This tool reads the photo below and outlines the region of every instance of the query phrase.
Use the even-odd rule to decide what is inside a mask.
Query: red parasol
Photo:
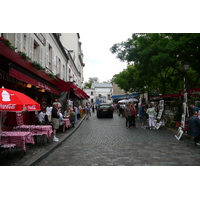
[[[40,106],[41,105],[26,95],[24,94],[13,90],[7,89],[2,86],[2,88],[0,88],[0,111],[7,111],[15,112],[25,110],[30,111],[34,111],[41,110]],[[1,133],[2,113],[3,112],[0,112],[0,135]],[[1,136],[0,138],[0,143],[1,141]]]
[[[2,87],[1,89],[0,87],[0,111],[12,111],[17,112],[15,111],[20,111],[24,110],[24,108],[29,111],[34,111],[41,110],[40,105],[35,101],[29,97],[24,94],[13,90],[7,89]]]

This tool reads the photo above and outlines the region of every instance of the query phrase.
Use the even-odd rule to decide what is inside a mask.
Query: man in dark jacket
[[[200,141],[200,119],[198,117],[198,113],[196,110],[193,115],[189,120],[188,129],[188,134],[192,136],[195,136],[195,139],[194,139],[196,143],[196,144],[200,146],[199,139]]]

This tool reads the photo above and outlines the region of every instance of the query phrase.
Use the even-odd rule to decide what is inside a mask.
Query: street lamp
[[[187,93],[186,88],[185,79],[185,75],[188,70],[190,66],[191,65],[187,62],[184,62],[182,68],[183,66],[183,70],[185,73],[184,72],[183,83],[184,83],[183,88],[183,90],[184,88],[183,93]],[[186,101],[187,103],[187,99],[186,97]]]
[[[182,66],[184,73],[184,77],[183,81],[184,83],[184,87],[183,94],[184,102],[186,105],[187,108],[187,96],[186,81],[186,76],[185,76],[187,71],[188,71],[190,66],[188,62],[184,62]],[[187,111],[186,112],[187,114]]]

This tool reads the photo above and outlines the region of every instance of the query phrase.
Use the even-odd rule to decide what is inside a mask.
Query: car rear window
[[[107,109],[111,107],[108,105],[101,105],[100,108],[105,109]]]

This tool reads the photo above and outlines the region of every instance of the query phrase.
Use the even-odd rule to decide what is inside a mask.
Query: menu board
[[[23,116],[22,112],[16,112],[16,121],[18,125],[24,125]]]

